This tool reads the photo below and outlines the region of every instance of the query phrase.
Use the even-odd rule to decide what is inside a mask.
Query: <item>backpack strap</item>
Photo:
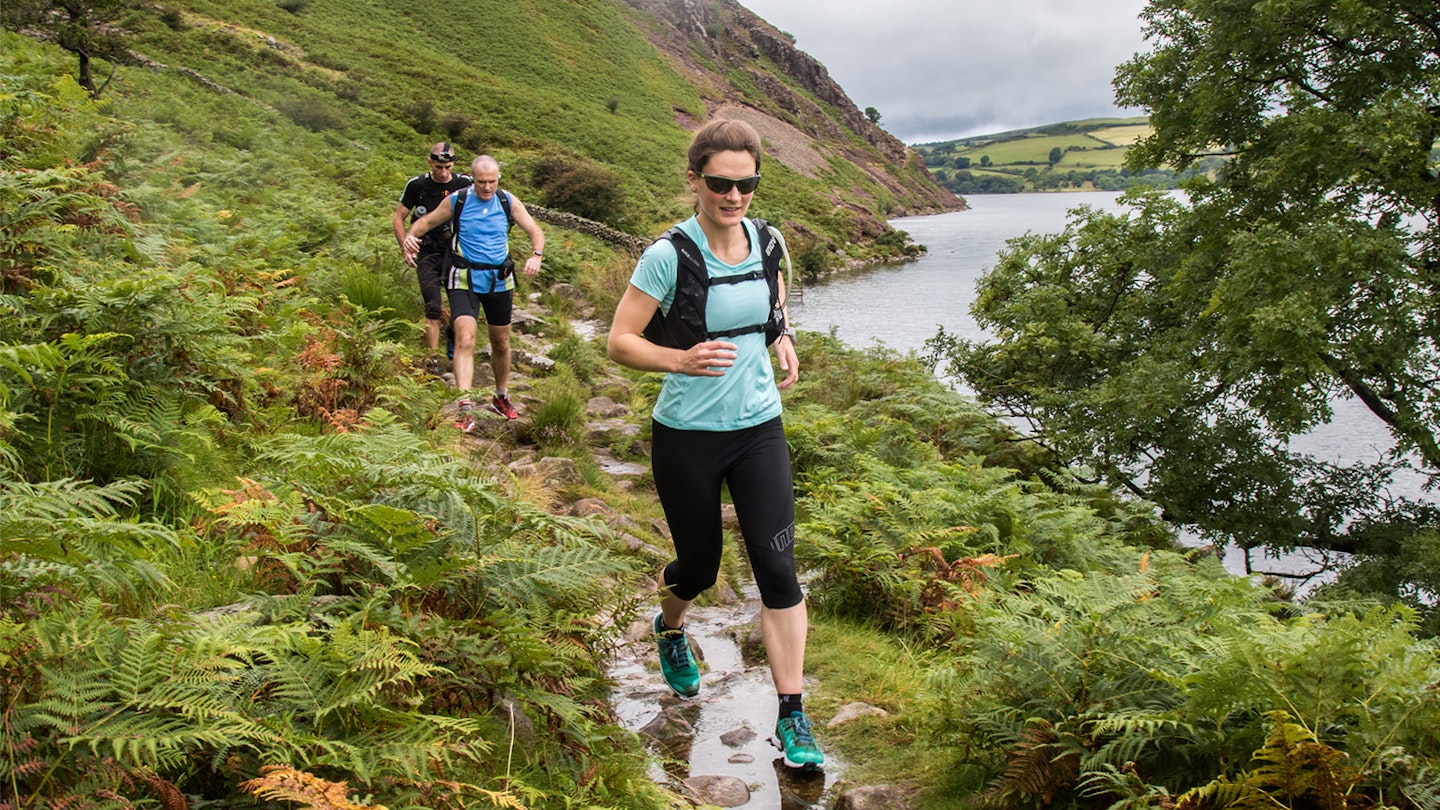
[[[459,256],[462,260],[464,257],[459,245],[460,218],[470,187],[468,186],[457,191],[452,205],[451,234],[449,253],[451,257]],[[447,257],[447,267],[449,262]]]
[[[788,258],[780,233],[762,219],[753,219],[759,239],[758,244],[762,257],[762,268],[750,272],[715,278],[710,277],[699,248],[678,226],[672,227],[659,237],[671,242],[677,256],[677,278],[675,295],[668,316],[657,309],[642,334],[653,343],[673,348],[686,349],[701,341],[761,332],[765,332],[767,345],[777,340],[785,327],[784,309],[779,293],[779,273],[782,256]],[[770,313],[765,322],[721,331],[710,331],[704,315],[709,287],[719,284],[731,284],[762,279],[768,283],[770,295]]]
[[[502,190],[497,190],[497,193],[500,197],[500,202],[506,217],[507,223],[507,232],[514,226],[515,222],[512,211],[511,195],[507,192]]]

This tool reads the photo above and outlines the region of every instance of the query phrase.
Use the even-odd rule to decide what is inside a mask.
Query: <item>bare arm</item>
[[[544,251],[545,235],[518,197],[511,195],[512,215],[515,221],[529,237],[533,249],[532,254],[525,260],[523,269],[527,276],[534,276],[538,274],[541,268],[541,255]]]
[[[781,371],[785,372],[785,377],[777,382],[777,387],[782,390],[789,388],[798,380],[799,372],[798,357],[793,339],[788,335],[781,335],[772,346],[780,367]],[[783,303],[786,299],[785,280],[783,275],[778,279],[779,287],[779,298]],[[790,322],[787,308],[784,313],[787,326]]]
[[[392,223],[395,237],[403,252],[406,229],[406,220],[411,213],[411,209],[402,204],[398,204],[394,214]]]
[[[434,210],[412,223],[402,242],[402,250],[406,263],[415,267],[416,257],[419,251],[420,243],[419,238],[434,228],[448,222],[451,217],[453,208],[451,197],[447,196]]]
[[[692,376],[723,376],[725,368],[732,366],[736,355],[736,345],[725,341],[704,341],[687,350],[672,349],[653,344],[643,336],[642,332],[659,306],[659,302],[633,285],[628,285],[617,308],[607,340],[607,353],[613,361],[637,370],[680,373]]]

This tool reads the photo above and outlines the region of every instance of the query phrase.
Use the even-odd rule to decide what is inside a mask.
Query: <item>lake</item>
[[[1009,239],[1031,232],[1059,232],[1068,220],[1067,211],[1082,205],[1109,212],[1122,211],[1117,192],[1080,192],[1072,193],[984,195],[966,196],[972,210],[891,220],[891,226],[908,232],[914,242],[928,246],[928,254],[914,261],[871,269],[806,285],[800,298],[791,304],[791,316],[801,330],[833,333],[850,347],[865,348],[878,344],[902,352],[917,351],[943,327],[950,333],[977,342],[988,338],[969,313],[977,279],[996,262],[996,255]],[[1335,422],[1292,440],[1292,448],[1335,462],[1376,461],[1393,445],[1386,426],[1355,399],[1335,401]],[[1314,569],[1315,564],[1300,553],[1283,559],[1251,560],[1255,568],[1297,573]],[[1419,475],[1398,476],[1393,488],[1396,494],[1427,499]],[[1226,553],[1226,567],[1238,573],[1246,570],[1243,553],[1233,548]],[[1193,544],[1197,539],[1187,535],[1181,539]]]

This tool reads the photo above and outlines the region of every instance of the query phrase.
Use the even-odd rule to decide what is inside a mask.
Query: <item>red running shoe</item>
[[[510,420],[518,419],[519,415],[517,411],[507,396],[497,395],[493,397],[490,407],[493,411],[501,415]]]
[[[453,424],[455,428],[467,433],[472,432],[476,427],[476,421],[472,412],[473,404],[469,399],[461,400],[459,404],[459,411]]]

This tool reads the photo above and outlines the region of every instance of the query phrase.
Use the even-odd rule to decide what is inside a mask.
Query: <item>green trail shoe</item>
[[[662,675],[667,685],[679,696],[689,698],[698,695],[700,678],[698,668],[689,647],[689,641],[683,628],[679,629],[668,629],[663,623],[662,614],[657,614],[653,622],[653,628],[658,649]]]
[[[810,722],[804,713],[798,711],[785,718],[778,721],[775,733],[770,742],[784,753],[783,761],[787,767],[807,771],[817,771],[823,768],[824,756],[814,740]]]

